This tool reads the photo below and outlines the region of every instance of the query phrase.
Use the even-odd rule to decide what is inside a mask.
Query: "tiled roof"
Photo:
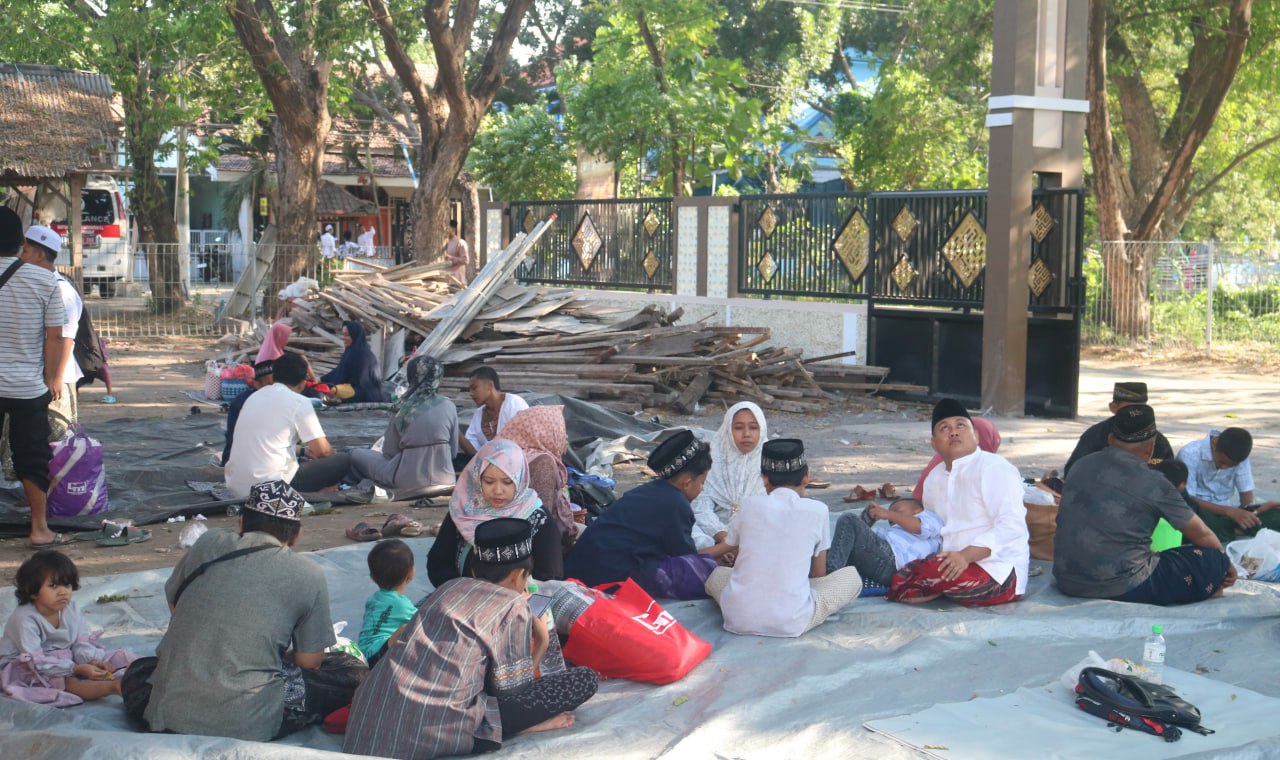
[[[374,155],[372,161],[376,177],[384,178],[391,177],[411,177],[408,166],[402,158]],[[324,159],[322,171],[326,175],[356,175],[366,173],[363,162],[353,164],[330,152]],[[223,154],[218,160],[216,165],[219,172],[249,172],[252,168],[252,160],[245,156],[234,154]]]
[[[112,156],[115,141],[121,137],[122,112],[114,101],[110,80],[105,75],[76,71],[54,66],[0,63],[0,175],[34,178],[62,177],[76,171],[113,169]]]
[[[330,182],[323,182],[318,194],[316,214],[322,216],[353,216],[370,215],[376,213],[376,206],[370,201],[359,199],[344,189]]]

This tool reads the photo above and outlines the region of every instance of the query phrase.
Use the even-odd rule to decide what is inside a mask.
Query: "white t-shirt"
[[[84,307],[83,301],[75,286],[64,277],[60,275],[58,279],[60,293],[67,319],[63,326],[62,333],[63,338],[73,340],[77,337],[79,323]],[[72,355],[68,360],[64,371],[63,382],[73,385],[85,375]]]
[[[325,232],[320,237],[320,245],[323,258],[332,258],[335,254],[336,238],[331,232]]]
[[[785,637],[795,637],[802,634],[812,618],[816,604],[809,578],[813,558],[831,546],[830,512],[822,502],[800,496],[790,488],[776,488],[771,494],[754,496],[745,500],[728,528],[727,543],[739,547],[738,556],[729,581],[720,598],[725,630],[740,634]]]
[[[372,229],[367,229],[358,236],[358,244],[361,251],[364,256],[369,257],[375,256],[375,243],[374,245],[375,231]]]
[[[1005,583],[1011,571],[1016,571],[1016,594],[1025,594],[1029,563],[1029,540],[1021,476],[1016,468],[1000,456],[980,450],[954,461],[949,472],[944,464],[934,468],[925,481],[922,494],[925,508],[935,513],[943,522],[941,551],[959,551],[971,545],[990,549],[991,555],[977,563],[998,583]]]
[[[65,325],[66,316],[55,273],[36,266],[24,264],[18,267],[5,285],[0,288],[0,314],[4,315],[5,323],[0,332],[0,397],[15,399],[34,399],[47,392],[44,380],[45,329]],[[17,261],[16,257],[0,257],[0,273],[4,272]]]
[[[510,419],[519,412],[530,407],[523,398],[513,393],[508,392],[500,409],[497,422],[496,430],[499,434]],[[483,407],[477,407],[467,429],[465,437],[477,451],[487,443],[489,439],[485,435],[482,428]]]
[[[325,436],[310,400],[281,384],[273,384],[257,391],[245,402],[234,431],[232,450],[224,470],[226,487],[238,498],[247,498],[252,485],[273,480],[291,481],[299,468],[293,448],[300,442],[309,442]]]

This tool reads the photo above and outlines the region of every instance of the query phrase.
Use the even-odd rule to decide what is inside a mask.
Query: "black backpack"
[[[90,318],[87,304],[83,304],[73,348],[73,357],[83,374],[83,379],[76,385],[86,385],[102,377],[102,371],[106,364],[106,360],[101,347],[98,336]]]
[[[1077,707],[1088,713],[1105,719],[1118,730],[1126,727],[1160,736],[1169,742],[1180,740],[1183,728],[1206,736],[1215,732],[1200,725],[1201,716],[1198,708],[1181,698],[1169,687],[1096,667],[1087,667],[1081,673],[1075,690]]]

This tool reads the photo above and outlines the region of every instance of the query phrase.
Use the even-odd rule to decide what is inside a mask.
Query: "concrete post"
[[[1085,50],[1088,6],[1086,0],[995,0],[992,90],[986,124],[990,131],[987,255],[984,294],[981,401],[983,408],[1001,415],[1021,415],[1025,409],[1030,239],[1034,175],[1039,172],[1046,185],[1076,187],[1081,184],[1084,118],[1088,105],[1085,95]]]

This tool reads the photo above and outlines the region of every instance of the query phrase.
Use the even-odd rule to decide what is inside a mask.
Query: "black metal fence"
[[[530,202],[513,202],[509,207],[509,235],[531,230],[540,221],[555,213],[558,221],[537,243],[515,276],[522,282],[670,293],[674,287],[672,199],[668,198],[637,199]]]
[[[985,190],[743,196],[739,201],[738,293],[753,295],[834,299],[869,299],[878,304],[920,305],[948,308],[982,308],[986,251],[987,194]],[[1080,265],[1082,249],[1081,194],[1075,190],[1038,190],[1033,201],[1029,306],[1033,311],[1077,310],[1081,305]]]

